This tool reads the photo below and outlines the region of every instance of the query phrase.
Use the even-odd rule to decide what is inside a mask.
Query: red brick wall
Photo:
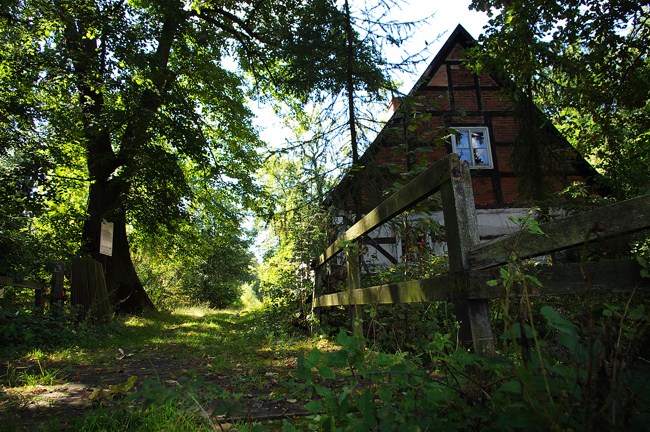
[[[476,111],[479,109],[476,92],[473,88],[470,90],[454,90],[454,95],[455,105],[457,110]]]
[[[496,205],[495,198],[495,194],[493,188],[491,179],[487,177],[482,177],[472,176],[472,182],[475,204],[478,207],[490,207]]]
[[[430,109],[434,110],[438,110],[449,111],[451,108],[450,102],[449,95],[448,91],[444,90],[426,90],[420,93],[424,98],[419,102],[426,106]]]
[[[434,75],[428,84],[430,86],[441,86],[445,87],[448,85],[448,81],[447,72],[446,68],[440,68]]]
[[[494,116],[491,120],[492,126],[491,130],[495,143],[514,143],[518,134],[518,129],[517,120],[511,116],[506,117],[502,116]]]
[[[448,154],[452,146],[443,139],[449,126],[486,126],[489,130],[495,169],[475,169],[471,171],[475,203],[477,207],[504,207],[524,201],[519,193],[519,179],[515,177],[512,165],[512,150],[518,135],[518,123],[514,115],[514,103],[489,75],[481,74],[478,78],[457,62],[465,57],[463,48],[457,44],[447,58],[448,63],[442,62],[438,70],[417,94],[420,98],[417,102],[422,113],[428,111],[433,116],[410,136],[410,145],[417,147],[409,160],[415,167],[433,164]],[[384,132],[384,139],[371,161],[365,164],[380,167],[396,166],[397,171],[381,188],[390,188],[395,180],[399,178],[398,173],[406,171],[408,149],[401,132],[401,125],[393,125],[394,134],[389,129]],[[381,194],[381,190],[365,191],[368,202],[372,203],[372,197]],[[550,183],[558,189],[564,186],[564,181],[557,179]],[[576,176],[568,180],[584,180]],[[373,187],[368,181],[369,189]]]
[[[483,107],[483,110],[488,111],[508,111],[513,109],[514,105],[508,96],[499,90],[485,89],[481,89],[481,95]]]
[[[511,204],[515,203],[520,200],[519,191],[519,180],[515,177],[501,177],[500,181],[501,185],[501,189],[503,197],[504,204]]]
[[[471,71],[468,70],[460,65],[453,65],[450,67],[452,74],[452,79],[454,87],[471,86],[475,84],[474,76]]]
[[[457,44],[455,46],[447,57],[446,60],[461,60],[465,58],[464,49],[461,45]]]
[[[504,173],[513,173],[513,168],[511,164],[512,151],[513,147],[509,145],[508,146],[502,145],[493,145],[494,149],[496,153],[496,157],[498,161],[499,172]]]

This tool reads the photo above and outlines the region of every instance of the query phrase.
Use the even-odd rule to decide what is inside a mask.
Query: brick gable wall
[[[515,176],[512,155],[519,131],[519,125],[514,111],[515,104],[490,75],[476,75],[463,66],[464,49],[458,42],[452,48],[449,54],[437,64],[437,69],[429,71],[429,77],[421,87],[412,92],[410,101],[402,101],[401,105],[368,154],[362,158],[362,165],[368,168],[365,174],[355,176],[354,180],[360,184],[366,212],[385,198],[395,182],[405,183],[409,178],[405,173],[429,166],[451,152],[452,148],[449,136],[449,129],[455,127],[479,126],[488,128],[493,165],[493,169],[472,169],[473,189],[477,208],[501,208],[515,206],[528,199],[520,194],[519,179]],[[585,179],[574,170],[555,177],[548,182],[555,190],[559,190],[569,181]],[[419,118],[416,129],[404,128],[404,120]],[[344,195],[351,189],[342,185],[337,193]],[[348,209],[351,201],[349,194],[344,200]]]

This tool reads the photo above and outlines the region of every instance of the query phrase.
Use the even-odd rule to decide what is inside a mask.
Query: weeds
[[[600,300],[593,297],[587,285],[584,293],[568,302],[565,296],[556,308],[532,297],[533,291],[544,292],[541,282],[529,273],[514,253],[510,264],[500,269],[500,279],[489,282],[493,287],[500,283],[507,293],[499,307],[502,347],[498,356],[487,358],[474,355],[457,346],[451,331],[434,333],[418,355],[390,355],[374,353],[360,348],[367,344],[342,332],[338,336],[341,351],[326,353],[314,351],[300,360],[294,388],[310,400],[304,407],[311,412],[308,428],[312,430],[347,431],[411,431],[434,430],[456,431],[503,430],[573,430],[590,431],[613,430],[646,430],[650,415],[650,363],[647,359],[649,319],[647,300],[636,295]],[[534,221],[524,218],[518,221],[528,232],[544,235]],[[285,431],[297,431],[296,426],[287,420],[284,425]]]
[[[504,330],[502,338],[513,341],[502,355],[491,358],[476,356],[462,349],[449,350],[453,343],[449,336],[440,335],[425,354],[430,362],[422,362],[422,357],[379,354],[362,350],[360,341],[342,332],[338,336],[341,351],[326,353],[314,351],[300,360],[294,387],[310,400],[304,407],[312,413],[310,420],[310,430],[348,430],[352,431],[489,430],[645,430],[650,410],[650,371],[633,356],[627,355],[620,345],[607,355],[606,343],[599,334],[593,342],[580,335],[580,329],[568,318],[550,306],[542,306],[533,317],[539,325],[527,331],[538,335],[529,348],[531,356],[522,356],[522,345],[518,339],[512,340],[512,328]],[[620,317],[627,316],[625,327],[647,327],[647,320],[640,306]],[[285,431],[298,430],[288,421],[285,425]],[[636,337],[638,330],[627,334]]]
[[[19,374],[20,381],[25,385],[29,386],[42,385],[53,385],[59,380],[58,375],[59,371],[57,370],[44,369],[39,359],[37,361],[39,371],[33,374],[26,372]]]
[[[53,385],[60,381],[59,370],[55,369],[48,369],[44,368],[40,360],[37,360],[38,369],[36,372],[26,371],[19,371],[7,361],[5,375],[3,380],[5,385],[10,388],[15,387],[44,385],[42,386]]]

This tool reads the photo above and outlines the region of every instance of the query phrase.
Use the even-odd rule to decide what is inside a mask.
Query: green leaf
[[[577,328],[574,324],[559,313],[553,308],[549,306],[543,306],[540,311],[547,321],[548,325],[562,333],[567,335],[577,340],[579,339]]]
[[[313,400],[304,405],[304,408],[309,411],[315,413],[320,413],[324,411],[323,403],[319,400]]]
[[[521,394],[521,383],[517,380],[510,380],[505,383],[499,387],[499,391],[504,392],[506,392],[516,394]]]
[[[630,310],[629,315],[630,319],[637,321],[638,320],[643,320],[647,318],[647,315],[645,309],[645,307],[642,303],[641,305],[637,305],[637,306]]]
[[[288,432],[299,432],[297,428],[290,423],[289,424],[288,420],[284,419],[283,422],[283,431]]]
[[[335,375],[332,369],[326,366],[320,365],[316,367],[321,378],[326,379],[334,379]]]
[[[526,275],[526,279],[534,284],[535,286],[539,287],[543,287],[542,283],[539,280],[539,279],[534,276],[530,275]]]
[[[393,393],[392,389],[388,386],[380,386],[378,390],[378,395],[382,402],[385,403],[389,403],[392,401],[393,397]]]
[[[317,394],[323,398],[329,398],[332,394],[332,390],[324,386],[316,384],[315,386],[314,384],[314,390],[315,390]]]

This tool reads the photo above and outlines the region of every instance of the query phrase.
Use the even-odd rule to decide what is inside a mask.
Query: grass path
[[[37,349],[13,358],[3,358],[0,367],[0,430],[87,430],[108,428],[99,424],[79,427],[85,417],[97,422],[118,420],[114,410],[127,410],[135,403],[122,396],[137,393],[139,404],[151,402],[164,405],[170,400],[190,408],[212,428],[222,429],[226,417],[244,419],[279,419],[299,412],[301,406],[284,384],[290,379],[299,352],[305,352],[315,348],[328,349],[328,341],[288,335],[269,315],[257,312],[217,311],[201,309],[187,309],[149,317],[130,317],[83,334],[74,344],[46,353]],[[118,423],[115,430],[122,430]]]

